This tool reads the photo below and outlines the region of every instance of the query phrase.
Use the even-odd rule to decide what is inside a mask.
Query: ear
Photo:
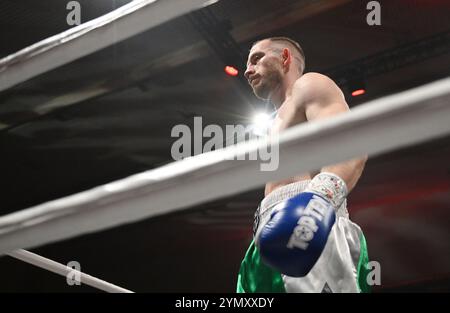
[[[289,49],[285,48],[284,48],[282,53],[283,67],[287,70],[288,70],[290,65],[292,61],[292,57],[290,52]]]

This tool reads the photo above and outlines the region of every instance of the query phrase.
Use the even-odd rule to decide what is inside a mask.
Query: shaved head
[[[272,37],[260,40],[253,43],[252,47],[263,41],[269,41],[271,44],[271,50],[275,52],[280,53],[286,48],[290,50],[292,55],[296,61],[298,65],[299,72],[302,74],[304,70],[305,66],[305,56],[303,50],[298,42],[294,40],[287,37]]]

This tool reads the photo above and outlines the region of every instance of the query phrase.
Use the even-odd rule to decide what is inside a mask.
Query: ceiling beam
[[[120,76],[111,78],[107,76],[104,80],[96,81],[91,84],[72,91],[69,95],[57,95],[47,101],[36,105],[35,112],[40,115],[44,115],[56,109],[76,104],[90,99],[108,94],[117,90],[122,90],[135,85],[140,81],[147,80],[166,72],[171,69],[184,65],[208,55],[210,51],[206,43],[201,41],[156,59],[152,59],[147,62],[141,62],[126,74],[120,73]],[[334,1],[324,0],[318,1],[309,0],[305,1],[299,1],[291,5],[279,8],[275,11],[261,17],[256,20],[235,27],[231,32],[236,41],[240,42],[244,42],[273,31],[286,27],[299,21],[330,10],[349,2],[352,0],[340,0]],[[4,121],[5,125],[0,125],[0,129],[8,124],[7,129],[16,126],[13,121]]]

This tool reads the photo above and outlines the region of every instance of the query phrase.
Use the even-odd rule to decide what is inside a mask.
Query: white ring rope
[[[239,156],[251,154],[266,146],[265,142],[251,141],[183,160],[83,192],[0,217],[0,255],[19,248],[29,248],[165,214],[208,201],[246,191],[261,186],[266,182],[290,177],[295,173],[302,173],[362,155],[374,155],[430,140],[450,133],[450,77],[442,80],[410,90],[375,100],[355,108],[350,112],[329,119],[306,123],[291,128],[280,134],[279,170],[272,172],[259,170],[260,161],[230,161],[230,156]]]
[[[36,76],[56,68],[99,50],[138,34],[191,11],[209,5],[212,1],[202,0],[135,0],[109,13],[56,35],[48,38],[8,56],[0,60],[0,92]]]
[[[110,13],[54,36],[50,37],[0,60],[0,92],[36,76],[68,63],[156,26],[176,17],[212,3],[208,0],[135,0]],[[17,250],[9,253],[10,256],[61,275],[67,275],[68,271],[74,271],[61,264],[25,250]],[[81,272],[79,272],[82,282],[93,287],[109,292],[132,292]]]
[[[266,182],[289,177],[294,173],[301,173],[366,154],[374,155],[440,137],[450,133],[450,78],[370,102],[332,119],[302,124],[287,130],[280,135],[279,170],[272,172],[259,170],[260,161],[229,161],[233,157],[252,154],[266,147],[266,142],[252,141],[180,161],[83,192],[0,217],[0,255],[7,254],[15,258],[61,275],[66,276],[75,270],[56,262],[19,248],[29,248],[172,212],[221,197],[233,195],[262,185]],[[0,92],[36,76],[51,70],[142,32],[188,12],[210,4],[211,0],[135,0],[101,17],[44,40],[0,60]],[[76,271],[84,284],[109,292],[132,292],[81,272]]]
[[[74,269],[49,259],[43,257],[34,253],[21,249],[8,253],[9,256],[49,271],[66,277],[69,275],[79,275],[81,283],[111,293],[132,293],[132,291],[122,288],[97,278]]]

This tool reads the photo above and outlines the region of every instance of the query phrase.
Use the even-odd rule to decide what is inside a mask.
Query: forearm
[[[323,167],[320,172],[330,172],[340,177],[347,185],[348,193],[352,191],[362,174],[365,164],[367,160],[367,157],[362,157],[360,158],[356,158],[340,163]]]

